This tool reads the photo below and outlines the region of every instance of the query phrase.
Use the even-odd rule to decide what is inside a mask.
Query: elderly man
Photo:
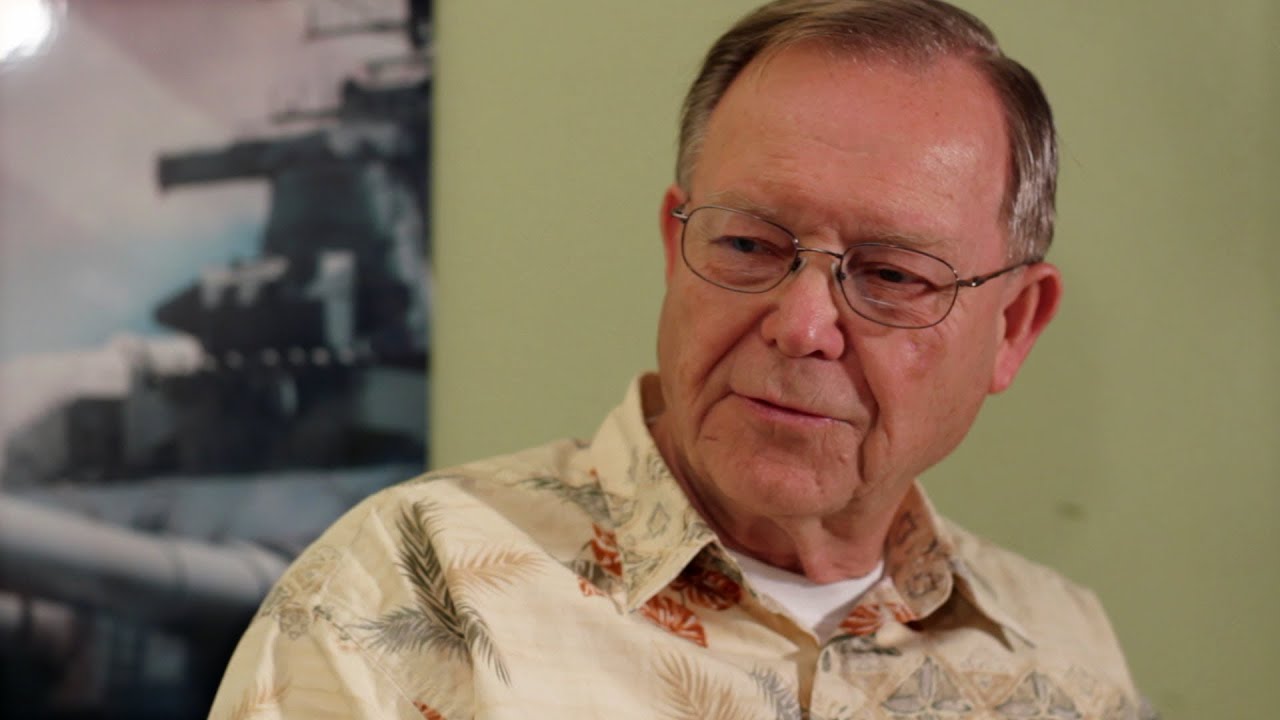
[[[779,0],[745,17],[714,45],[685,102],[676,182],[664,193],[660,216],[667,284],[658,337],[659,373],[640,377],[589,443],[566,441],[433,474],[380,493],[349,513],[302,555],[269,596],[238,648],[213,709],[212,717],[645,718],[1133,718],[1141,711],[1123,658],[1095,596],[1048,570],[986,543],[936,515],[915,479],[957,447],[988,394],[1006,389],[1059,303],[1060,272],[1042,260],[1053,230],[1056,150],[1050,110],[1033,75],[1001,53],[986,27],[966,13],[934,0]]]

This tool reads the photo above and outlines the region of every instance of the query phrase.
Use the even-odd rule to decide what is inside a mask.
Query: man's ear
[[[683,228],[681,221],[672,216],[672,211],[687,202],[687,195],[677,184],[671,184],[664,194],[660,210],[660,228],[663,238],[665,261],[665,278],[669,281],[680,260],[680,241]]]
[[[1058,309],[1063,289],[1061,273],[1055,266],[1042,262],[1027,267],[1016,279],[1017,287],[1011,290],[1012,296],[1004,305],[1000,343],[997,351],[989,393],[999,393],[1009,387],[1040,334],[1046,328]]]

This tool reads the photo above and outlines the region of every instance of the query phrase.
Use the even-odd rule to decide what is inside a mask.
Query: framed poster
[[[408,0],[6,0],[0,4],[0,714],[7,718],[100,717],[203,717],[235,640],[277,573],[334,518],[367,494],[424,469],[431,254],[427,236],[432,3]]]

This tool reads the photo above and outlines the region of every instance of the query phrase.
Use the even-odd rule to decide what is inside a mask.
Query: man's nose
[[[834,269],[836,260],[820,253],[811,258],[801,255],[801,267],[791,273],[775,291],[775,304],[763,320],[761,330],[765,340],[790,357],[805,357],[812,356],[834,360],[842,356],[845,349],[845,340],[840,320],[844,300],[836,283]]]

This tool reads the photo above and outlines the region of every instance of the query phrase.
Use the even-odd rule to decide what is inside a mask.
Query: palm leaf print
[[[775,711],[776,720],[801,720],[802,712],[795,694],[787,685],[781,676],[768,669],[759,668],[751,671],[750,675]]]
[[[556,477],[545,476],[526,479],[519,484],[535,489],[550,492],[563,500],[569,501],[578,506],[597,524],[610,524],[610,507],[623,508],[628,507],[631,501],[617,495],[608,493],[597,484],[588,484],[580,486],[569,485]]]
[[[428,503],[415,503],[410,510],[403,511],[396,524],[400,539],[398,554],[400,569],[413,588],[416,602],[414,606],[399,607],[362,626],[373,633],[373,646],[395,653],[428,650],[459,658],[468,659],[477,656],[484,660],[504,683],[510,684],[509,674],[490,637],[489,630],[482,617],[468,605],[455,599],[445,580],[445,574],[434,546],[429,528],[440,513],[439,509]]]
[[[450,565],[448,573],[456,587],[472,590],[500,590],[513,584],[517,581],[530,579],[541,562],[541,557],[535,553],[507,548],[486,548],[477,552],[466,554]]]
[[[400,653],[407,650],[418,651],[429,649],[465,660],[468,654],[461,630],[456,622],[444,622],[442,618],[438,619],[416,607],[401,607],[387,613],[364,628],[375,631],[374,647],[388,650],[394,653]]]
[[[688,659],[678,655],[664,655],[658,659],[657,675],[663,683],[664,717],[674,720],[742,720],[755,715],[739,703],[730,687],[713,683],[706,673],[693,666]]]

